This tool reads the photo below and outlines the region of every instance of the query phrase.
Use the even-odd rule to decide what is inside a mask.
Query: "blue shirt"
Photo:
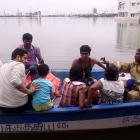
[[[38,105],[47,105],[51,100],[50,94],[54,93],[54,89],[53,85],[49,80],[42,78],[38,78],[35,80],[33,80],[32,84],[37,83],[35,84],[39,84],[39,88],[40,87],[38,91],[36,92],[35,93],[33,96],[32,106],[33,104],[33,106]]]

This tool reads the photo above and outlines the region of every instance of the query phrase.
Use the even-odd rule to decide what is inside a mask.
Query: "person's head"
[[[140,65],[140,48],[136,50],[135,57],[135,62],[139,63]]]
[[[11,59],[16,61],[21,62],[26,65],[28,62],[28,56],[27,51],[26,51],[23,49],[17,48],[12,52]]]
[[[46,64],[40,64],[38,67],[38,72],[39,76],[44,77],[46,77],[49,72],[49,66]]]
[[[29,67],[29,74],[31,78],[31,80],[33,80],[37,78],[38,78],[38,66],[37,65],[33,65]]]
[[[26,33],[24,34],[23,34],[22,38],[24,45],[25,50],[26,49],[30,49],[32,43],[33,37],[30,33]]]
[[[86,45],[82,45],[80,48],[80,53],[82,58],[85,59],[83,58],[88,58],[90,55],[91,50],[90,46]]]
[[[119,71],[117,67],[113,64],[111,64],[106,68],[105,72],[105,76],[107,80],[112,81],[117,81],[119,76]]]
[[[73,66],[70,70],[69,79],[70,77],[71,81],[81,81],[82,79],[83,71],[81,65],[77,65]]]

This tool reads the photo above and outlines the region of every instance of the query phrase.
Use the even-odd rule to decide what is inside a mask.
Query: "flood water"
[[[0,42],[1,46],[0,47],[0,59],[4,62],[10,59],[11,54],[12,50],[22,43],[22,34],[28,32],[32,34],[34,38],[33,39],[33,44],[39,46],[43,57],[45,61],[49,65],[51,69],[57,69],[70,68],[72,61],[76,58],[80,56],[79,51],[80,46],[86,44],[92,47],[91,57],[99,59],[102,57],[106,57],[106,59],[119,60],[124,62],[133,61],[134,54],[136,49],[140,47],[140,24],[132,23],[119,23],[114,20],[114,18],[75,18],[63,17],[35,18],[1,17],[0,20]]]
[[[8,18],[0,18],[0,59],[4,62],[10,59],[11,54],[12,50],[22,43],[22,34],[28,32],[34,35],[33,44],[39,46],[43,57],[45,61],[49,65],[51,69],[57,69],[70,68],[73,59],[79,57],[79,47],[82,45],[87,44],[92,47],[91,57],[99,59],[102,57],[113,60],[119,60],[124,62],[133,61],[134,54],[136,49],[140,47],[140,25],[135,23],[119,23],[114,20],[114,18],[52,18],[44,18],[46,17],[40,19],[36,18]],[[126,129],[125,131],[117,130],[99,133],[95,134],[91,132],[90,133],[86,133],[64,134],[52,134],[47,136],[42,134],[43,135],[37,135],[33,134],[28,136],[23,134],[25,136],[18,135],[14,136],[14,139],[26,139],[27,137],[31,139],[60,139],[88,139],[117,139],[132,139],[136,140],[140,139],[140,135],[139,134],[140,128],[139,127],[132,129]],[[11,135],[9,136],[0,136],[2,140],[3,139],[11,139]]]

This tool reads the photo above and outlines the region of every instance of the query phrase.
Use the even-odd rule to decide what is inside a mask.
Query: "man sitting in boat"
[[[0,69],[0,108],[1,108],[3,112],[18,112],[23,110],[29,106],[30,100],[28,100],[28,95],[33,93],[39,89],[38,85],[35,84],[28,89],[25,86],[25,66],[28,61],[28,56],[26,51],[22,49],[18,48],[12,52],[12,60],[2,65]]]
[[[90,46],[86,45],[82,45],[80,48],[80,52],[81,56],[80,58],[74,60],[72,64],[72,67],[77,65],[81,65],[82,69],[82,71],[81,80],[86,83],[86,85],[90,86],[94,81],[93,80],[91,77],[91,72],[94,65],[96,64],[104,69],[106,68],[101,62],[96,59],[90,57],[90,54],[91,50]]]
[[[49,73],[49,69],[48,65],[44,64],[42,64],[38,66],[38,70],[39,78],[38,78],[34,80],[33,81],[31,85],[38,84],[40,88],[39,88],[38,92],[37,90],[33,96],[32,105],[35,110],[38,111],[48,110],[48,109],[53,107],[54,105],[52,101],[52,100],[54,97],[53,92],[54,94],[54,89],[53,85],[50,81],[46,79],[47,74]]]
[[[123,81],[120,81],[118,80],[119,74],[118,68],[114,65],[113,64],[108,67],[107,68],[105,72],[105,78],[107,79],[102,78],[93,84],[89,89],[88,94],[88,98],[87,103],[88,105],[92,105],[94,99],[99,93],[100,97],[99,104],[107,104],[118,103],[122,103],[123,101],[124,89],[124,85]]]
[[[70,69],[70,79],[68,78],[64,79],[63,85],[62,88],[62,97],[60,102],[60,106],[80,106],[82,108],[84,106],[85,100],[85,96],[87,89],[86,84],[82,82],[81,83],[81,78],[83,73],[81,65],[78,65],[78,64],[74,66]]]
[[[140,48],[138,49],[137,49],[134,58],[135,56],[135,61],[133,62],[128,63],[124,63],[117,61],[107,61],[104,59],[103,58],[103,63],[109,65],[113,63],[114,64],[119,68],[120,72],[123,72],[130,73],[130,74],[132,78],[133,79],[128,80],[127,84],[129,89],[131,90],[125,93],[127,93],[126,100],[126,102],[133,101],[140,101]],[[131,89],[130,87],[131,84]]]
[[[39,47],[37,47],[32,44],[33,37],[30,33],[27,33],[23,34],[22,38],[23,42],[24,43],[17,48],[25,49],[26,50],[28,54],[28,58],[29,60],[27,64],[26,65],[26,69],[28,72],[29,67],[34,65],[35,67],[37,64],[41,64],[45,62],[44,61],[41,55],[41,53]]]

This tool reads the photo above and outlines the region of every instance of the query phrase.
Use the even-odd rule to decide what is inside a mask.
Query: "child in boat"
[[[54,94],[56,97],[60,97],[61,96],[60,93],[59,88],[61,85],[61,80],[53,74],[50,72],[49,72],[46,77],[47,80],[48,78],[49,82],[50,80],[54,87]],[[36,79],[36,77],[37,79],[39,75],[38,74],[38,70],[37,69],[38,65],[34,66],[35,65],[31,66],[30,66],[29,70],[26,76],[26,87],[29,87],[32,81]]]
[[[108,104],[117,103],[121,103],[123,102],[124,90],[124,85],[123,81],[118,80],[119,75],[119,71],[117,67],[113,64],[108,66],[105,72],[105,75],[106,79],[102,78],[93,84],[89,89],[88,94],[88,98],[87,103],[88,105],[92,105],[92,103],[94,99],[97,95],[98,94],[100,94],[100,99],[99,103],[102,104]]]
[[[49,72],[49,68],[48,65],[44,64],[42,64],[38,66],[38,72],[39,78],[38,78],[34,80],[33,79],[32,85],[37,83],[38,85],[39,83],[39,87],[40,87],[38,91],[34,93],[36,94],[33,95],[32,105],[35,110],[38,111],[48,110],[48,109],[53,107],[54,105],[52,101],[52,100],[54,96],[53,97],[54,89],[53,85],[48,79],[47,81],[46,77]]]
[[[104,64],[108,65],[113,64],[114,64],[118,67],[120,72],[130,73],[131,77],[131,79],[127,81],[125,96],[125,98],[124,102],[140,101],[140,48],[138,48],[135,53],[134,58],[135,58],[134,62],[129,62],[125,63],[117,61],[106,61],[105,58],[102,58]]]
[[[86,84],[82,82],[81,83],[82,67],[80,65],[77,65],[73,66],[70,70],[70,79],[68,78],[64,79],[64,82],[62,88],[62,97],[60,102],[60,106],[78,106],[83,107],[84,105],[85,100],[85,96],[87,89]]]

